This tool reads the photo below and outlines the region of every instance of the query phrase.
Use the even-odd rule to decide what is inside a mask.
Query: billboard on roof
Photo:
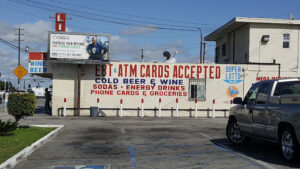
[[[109,35],[99,34],[78,33],[68,32],[49,32],[49,58],[57,60],[61,59],[64,60],[100,60],[102,61],[109,60]]]

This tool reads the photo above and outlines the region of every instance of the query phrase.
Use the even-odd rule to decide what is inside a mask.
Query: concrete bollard
[[[68,99],[64,98],[64,103],[63,116],[66,117],[66,112],[67,102],[66,104],[67,100]]]
[[[158,117],[161,117],[161,98],[159,98],[159,113]]]
[[[212,118],[215,118],[215,99],[213,99],[213,103],[212,114]]]
[[[120,117],[124,116],[123,115],[123,109],[122,111],[123,108],[122,103],[123,105],[123,101],[124,100],[120,99]]]
[[[198,110],[197,103],[197,97],[195,100],[195,118],[199,117],[198,116],[198,111],[197,108]]]
[[[178,98],[176,98],[176,117],[180,116],[179,115],[178,104]]]
[[[144,117],[144,99],[142,97],[141,102],[141,117]]]

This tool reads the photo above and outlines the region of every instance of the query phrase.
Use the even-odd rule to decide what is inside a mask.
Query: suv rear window
[[[300,94],[300,81],[293,81],[291,82],[281,82],[277,84],[275,89],[274,96],[288,95],[293,94]]]

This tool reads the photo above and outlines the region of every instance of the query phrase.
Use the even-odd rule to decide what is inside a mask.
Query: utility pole
[[[197,28],[200,32],[200,63],[202,63],[202,46],[203,36],[202,31],[200,27],[197,27]]]
[[[206,43],[204,41],[203,46],[203,63],[205,63],[205,59],[206,49]]]
[[[142,62],[144,62],[144,60],[143,49],[141,49],[142,54],[141,55]]]
[[[25,35],[23,34],[21,34],[21,30],[24,30],[19,27],[17,30],[18,30],[18,33],[14,35],[18,35],[18,66],[20,66],[20,49],[21,49],[20,45],[21,41],[24,41],[22,40],[21,39],[21,35]],[[20,81],[18,78],[18,88],[20,91]]]

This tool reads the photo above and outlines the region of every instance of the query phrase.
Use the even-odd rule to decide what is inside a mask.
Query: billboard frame
[[[73,35],[98,36],[104,36],[108,37],[109,45],[110,46],[111,35],[106,33],[99,33],[81,32],[64,32],[48,31],[48,47],[47,52],[48,56],[47,61],[58,63],[64,63],[81,64],[93,64],[106,63],[110,62],[110,50],[108,50],[107,55],[108,56],[108,60],[103,60],[105,61],[99,60],[79,59],[75,59],[59,58],[50,58],[50,38],[51,34],[58,34]]]

